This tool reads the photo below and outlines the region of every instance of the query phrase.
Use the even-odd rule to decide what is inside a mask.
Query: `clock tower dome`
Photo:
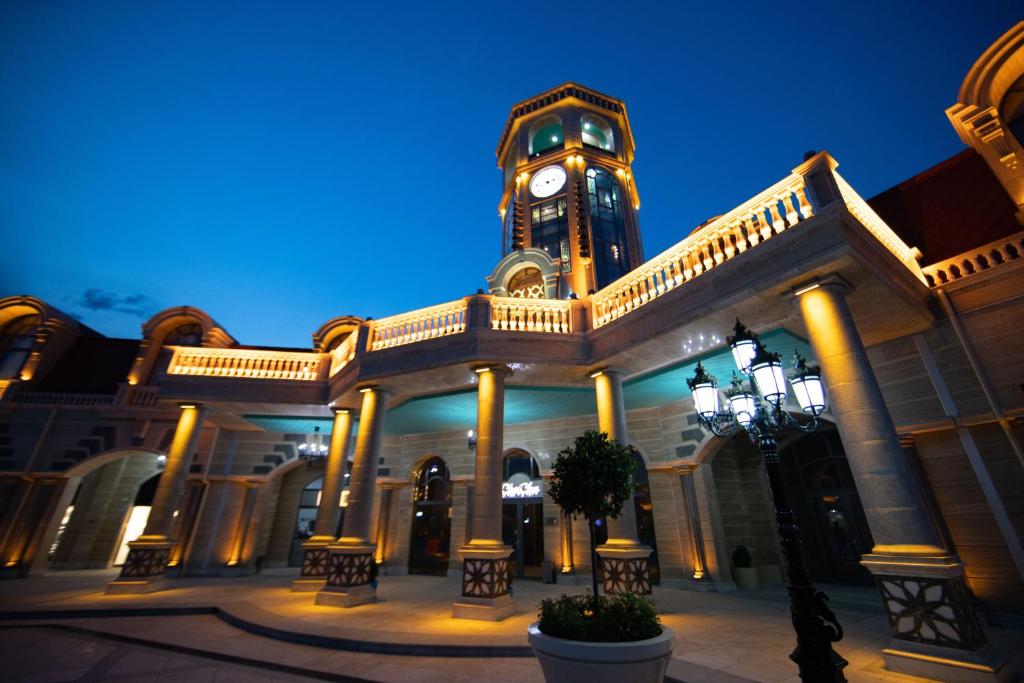
[[[624,102],[574,83],[566,83],[513,106],[497,149],[498,166],[502,169],[502,195],[498,210],[502,217],[502,257],[520,249],[539,249],[558,262],[563,288],[582,297],[603,287],[644,262],[638,224],[639,197],[631,168],[635,147]]]

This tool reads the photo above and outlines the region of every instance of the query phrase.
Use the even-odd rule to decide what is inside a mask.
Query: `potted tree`
[[[591,595],[568,595],[541,601],[540,619],[528,627],[529,642],[541,664],[547,683],[586,681],[590,683],[659,682],[663,680],[672,650],[674,633],[660,624],[653,603],[642,596],[627,594],[604,596],[599,594],[597,573],[598,563],[595,528],[598,519],[610,517],[617,518],[624,503],[632,504],[633,485],[631,479],[634,462],[629,450],[603,433],[589,431],[576,439],[574,446],[560,451],[554,464],[549,494],[568,516],[582,516],[588,523],[593,574]]]
[[[758,570],[752,566],[752,557],[748,549],[743,545],[739,545],[735,549],[732,555],[733,573],[734,580],[738,587],[743,588],[758,588],[760,584],[759,581]]]

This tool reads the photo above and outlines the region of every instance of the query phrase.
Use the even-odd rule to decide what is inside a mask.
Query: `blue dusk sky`
[[[8,0],[0,5],[0,294],[35,294],[109,336],[138,337],[142,321],[161,308],[189,304],[206,310],[243,344],[309,347],[312,331],[339,314],[382,317],[474,293],[500,256],[500,176],[493,153],[512,104],[570,79],[625,100],[638,144],[634,170],[643,203],[640,218],[648,258],[677,241],[706,218],[728,210],[786,175],[807,150],[829,149],[852,185],[868,198],[963,149],[943,110],[955,103],[961,79],[987,46],[1024,16],[1024,4],[1009,2],[688,3],[306,2],[53,2]]]

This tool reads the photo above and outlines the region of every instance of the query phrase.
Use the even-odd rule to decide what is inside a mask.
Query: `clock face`
[[[530,183],[530,190],[533,195],[538,198],[545,198],[553,195],[563,188],[566,180],[566,172],[561,166],[550,166],[542,169],[535,174]]]

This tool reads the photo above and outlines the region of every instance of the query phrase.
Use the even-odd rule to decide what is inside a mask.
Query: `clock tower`
[[[582,297],[603,287],[644,262],[638,224],[639,197],[631,168],[635,147],[624,102],[574,83],[566,83],[513,106],[497,149],[498,166],[502,169],[502,195],[498,210],[502,218],[502,256],[527,248],[541,249],[559,264],[563,293],[569,291]]]

